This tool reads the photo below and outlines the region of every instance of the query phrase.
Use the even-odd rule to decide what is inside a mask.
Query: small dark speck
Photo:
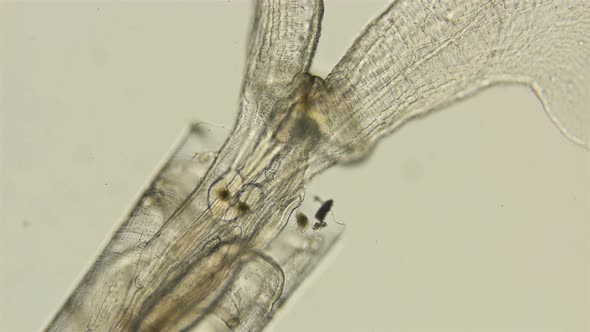
[[[22,221],[21,219],[21,224],[22,228],[28,228],[29,226],[29,221],[24,219]]]

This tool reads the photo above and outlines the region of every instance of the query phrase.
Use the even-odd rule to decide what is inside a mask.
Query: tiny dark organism
[[[228,189],[226,188],[224,188],[217,191],[218,198],[223,201],[228,201],[231,195]]]
[[[309,223],[309,221],[308,217],[304,214],[300,212],[297,212],[296,216],[296,220],[298,228],[302,231],[304,231],[307,227]]]
[[[324,220],[326,216],[332,207],[333,205],[333,201],[334,200],[330,199],[323,203],[317,211],[315,215],[315,218],[320,222],[324,222]]]
[[[250,211],[250,206],[247,204],[241,201],[237,203],[237,209],[242,213],[246,213]]]

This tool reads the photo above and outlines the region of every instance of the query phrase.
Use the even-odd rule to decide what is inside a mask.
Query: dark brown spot
[[[246,213],[250,211],[250,206],[247,204],[241,201],[237,203],[237,209],[242,213]]]
[[[223,201],[228,201],[231,195],[231,194],[227,188],[222,188],[217,191],[218,198]]]
[[[308,225],[309,224],[309,220],[306,215],[300,212],[297,212],[296,216],[296,220],[298,228],[303,231]]]

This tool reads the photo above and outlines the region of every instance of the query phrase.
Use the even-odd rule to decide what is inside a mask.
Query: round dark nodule
[[[249,205],[245,203],[240,201],[239,203],[238,201],[237,207],[240,212],[245,213],[250,211],[250,207]]]
[[[232,317],[226,321],[226,326],[229,328],[234,328],[238,326],[240,322],[240,321],[238,317]]]
[[[222,188],[217,191],[218,198],[223,201],[228,201],[231,195],[231,194],[227,188]]]
[[[297,224],[300,229],[303,230],[308,226],[309,222],[309,220],[306,215],[300,212],[297,212],[296,219]]]

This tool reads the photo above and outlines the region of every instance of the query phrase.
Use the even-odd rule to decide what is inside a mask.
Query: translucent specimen
[[[369,25],[325,80],[327,93],[320,103],[333,124],[331,134],[341,147],[339,152],[335,153],[339,160],[358,158],[372,147],[372,142],[392,131],[410,118],[438,109],[493,84],[504,83],[521,83],[529,85],[541,101],[547,113],[563,133],[572,141],[587,147],[590,143],[590,97],[587,92],[590,85],[590,6],[585,0],[529,1],[477,1],[473,0],[423,1],[397,1],[385,12]]]
[[[313,215],[313,209],[303,209],[305,182],[333,165],[365,158],[377,140],[411,118],[437,109],[492,84],[518,82],[530,85],[557,126],[573,141],[588,147],[588,93],[590,69],[590,5],[584,1],[396,1],[365,30],[325,80],[307,73],[319,38],[323,6],[320,0],[259,0],[256,7],[238,116],[234,129],[218,152],[201,152],[198,147],[200,128],[192,127],[182,144],[157,176],[48,327],[48,331],[75,331],[246,330],[260,330],[336,241],[344,228],[333,225],[309,230],[305,215]]]

